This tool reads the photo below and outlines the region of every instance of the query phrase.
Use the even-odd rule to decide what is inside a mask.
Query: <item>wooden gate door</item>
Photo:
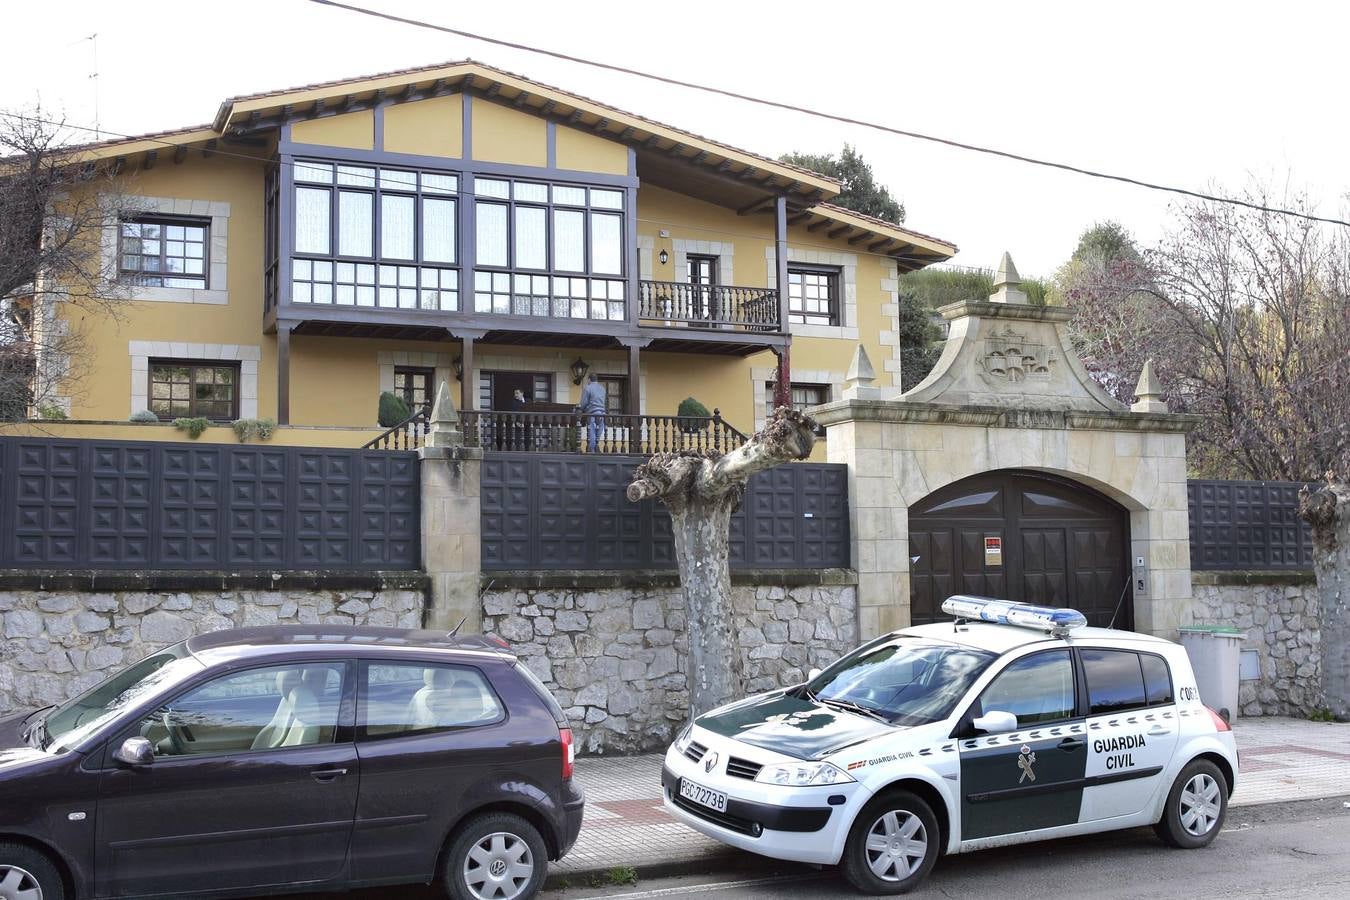
[[[1089,487],[1062,478],[1030,471],[1005,470],[973,476],[938,490],[910,509],[911,617],[914,624],[946,620],[939,606],[948,595],[965,593],[1081,610],[1092,625],[1107,626],[1114,616],[1116,628],[1133,627],[1128,560],[1128,511]]]

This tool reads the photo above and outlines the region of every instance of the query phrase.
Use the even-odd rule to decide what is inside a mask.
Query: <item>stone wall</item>
[[[1256,649],[1260,656],[1260,679],[1240,682],[1239,709],[1242,716],[1279,715],[1306,716],[1324,706],[1321,694],[1321,671],[1322,649],[1318,594],[1311,573],[1208,572],[1193,574],[1193,617],[1196,624],[1234,625],[1246,633],[1243,649]]]
[[[69,585],[31,590],[0,583],[0,715],[10,710],[61,702],[91,687],[122,668],[160,648],[195,634],[236,627],[282,624],[360,624],[420,628],[423,614],[423,591],[417,575],[401,584],[373,583],[323,589],[314,583],[304,586],[237,589],[227,586],[173,590],[148,584],[128,590],[83,589]]]
[[[583,753],[607,753],[663,750],[687,716],[685,617],[680,589],[668,578],[608,585],[580,576],[570,583],[532,584],[523,579],[515,588],[495,581],[482,596],[484,631],[499,634],[550,689],[566,712]],[[736,573],[733,594],[740,644],[747,657],[747,691],[754,693],[804,681],[809,668],[826,666],[857,644],[856,591],[851,573],[834,577],[838,583],[791,584],[762,572],[747,585],[744,573]]]

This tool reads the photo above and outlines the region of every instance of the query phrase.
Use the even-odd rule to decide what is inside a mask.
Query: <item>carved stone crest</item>
[[[981,362],[982,374],[988,379],[1014,383],[1030,380],[1048,381],[1054,378],[1058,365],[1058,358],[1053,348],[1041,342],[1028,339],[1027,335],[1012,330],[1008,325],[1002,331],[994,334],[984,341]]]

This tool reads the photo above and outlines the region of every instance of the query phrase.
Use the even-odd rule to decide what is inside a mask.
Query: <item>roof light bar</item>
[[[1054,608],[1014,603],[1004,600],[964,595],[955,595],[942,602],[942,611],[955,617],[985,622],[1031,628],[1049,632],[1057,636],[1065,636],[1073,629],[1083,627],[1087,624],[1085,616],[1076,610],[1065,608]]]

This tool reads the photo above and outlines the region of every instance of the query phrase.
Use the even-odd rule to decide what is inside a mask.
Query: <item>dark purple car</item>
[[[569,851],[580,829],[585,798],[572,778],[573,741],[560,707],[538,680],[493,638],[391,629],[319,626],[244,629],[199,636],[152,655],[63,706],[0,719],[0,900],[167,896],[234,896],[377,885],[435,883],[456,900],[523,900],[538,891],[548,863]]]

